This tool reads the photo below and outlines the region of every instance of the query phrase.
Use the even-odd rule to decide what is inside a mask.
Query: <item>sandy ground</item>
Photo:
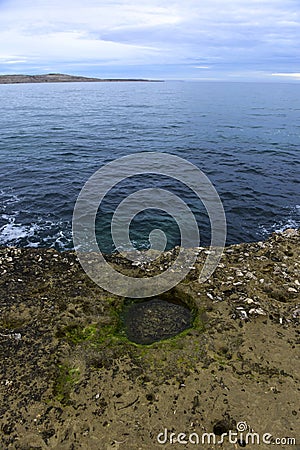
[[[179,299],[192,309],[195,317],[194,326],[176,337],[149,345],[137,345],[129,341],[120,327],[119,315],[125,299],[103,291],[86,276],[72,252],[58,253],[53,250],[4,248],[0,250],[0,307],[1,311],[0,328],[1,355],[0,380],[0,449],[31,449],[144,450],[193,448],[226,449],[251,448],[255,449],[286,448],[300,449],[299,335],[300,293],[299,231],[288,230],[284,233],[275,235],[265,242],[235,245],[227,248],[214,275],[204,284],[197,282],[204,255],[200,250],[198,261],[188,277],[164,297]]]

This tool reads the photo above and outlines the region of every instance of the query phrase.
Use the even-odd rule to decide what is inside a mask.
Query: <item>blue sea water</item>
[[[56,247],[61,250],[72,248],[71,220],[75,201],[83,185],[94,172],[106,163],[122,156],[145,151],[159,151],[179,156],[193,163],[207,175],[217,190],[224,205],[228,228],[227,243],[258,241],[268,236],[271,232],[289,227],[299,227],[300,213],[299,157],[300,153],[300,83],[250,83],[208,82],[121,83],[75,83],[0,85],[1,108],[0,113],[0,246]],[[110,235],[110,223],[114,210],[120,201],[136,190],[154,186],[169,189],[189,204],[198,222],[202,244],[207,245],[210,240],[210,224],[203,205],[185,186],[170,179],[151,174],[146,177],[137,176],[125,181],[112,190],[99,208],[97,227],[102,249],[107,252],[115,250]],[[139,214],[133,221],[130,236],[138,248],[148,248],[150,229],[161,228],[167,233],[169,248],[180,243],[179,230],[171,217],[158,210],[151,209]]]

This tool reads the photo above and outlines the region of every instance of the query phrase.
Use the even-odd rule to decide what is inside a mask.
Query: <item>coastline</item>
[[[164,448],[155,439],[165,428],[176,433],[210,433],[219,429],[225,433],[244,420],[255,432],[296,438],[300,399],[298,387],[300,368],[297,348],[300,311],[299,304],[300,281],[299,276],[300,230],[287,230],[283,233],[273,234],[267,241],[232,245],[226,248],[216,271],[206,283],[198,284],[198,277],[205,258],[205,249],[200,250],[195,267],[184,280],[166,296],[178,298],[195,312],[194,326],[176,337],[147,346],[134,345],[120,333],[118,314],[123,307],[124,299],[105,292],[88,278],[79,265],[74,252],[57,252],[51,249],[0,248],[0,268],[1,318],[0,323],[1,359],[4,363],[1,369],[1,443],[3,448],[70,449],[135,449]],[[119,257],[111,257],[111,263],[122,266],[125,271],[141,274],[146,267],[133,267]],[[162,264],[169,264],[171,252],[166,252],[153,269],[153,275]],[[227,450],[233,446],[225,440],[221,448]],[[178,442],[169,448],[183,448]],[[259,445],[263,449],[270,446]]]
[[[112,78],[104,79],[90,77],[76,76],[64,74],[53,74],[49,74],[41,75],[21,75],[23,74],[0,75],[0,84],[13,84],[36,83],[51,83],[74,82],[161,82],[164,80],[138,79],[130,78],[116,79]]]

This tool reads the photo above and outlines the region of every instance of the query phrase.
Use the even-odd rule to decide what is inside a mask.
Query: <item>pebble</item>
[[[0,336],[5,337],[12,338],[18,340],[20,340],[22,337],[21,333],[16,333],[6,334],[0,333]]]
[[[245,277],[252,279],[256,279],[257,278],[253,272],[248,271],[245,273]]]
[[[266,315],[266,314],[263,310],[262,308],[252,308],[249,310],[249,314],[255,314],[262,315]]]
[[[300,317],[300,308],[298,308],[294,310],[293,313],[293,318],[296,319],[299,315]]]
[[[248,317],[247,313],[244,309],[244,308],[240,306],[236,308],[239,315],[243,320],[248,319]]]

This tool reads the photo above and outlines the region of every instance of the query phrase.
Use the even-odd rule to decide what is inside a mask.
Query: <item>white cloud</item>
[[[13,60],[9,60],[3,59],[2,61],[0,57],[0,63],[2,64],[6,64],[10,65],[11,64],[15,64],[26,63],[27,60],[25,58],[21,59]]]
[[[4,43],[0,69],[10,64],[29,69],[34,66],[49,67],[54,71],[57,63],[60,67],[73,63],[76,68],[85,64],[93,66],[112,64],[125,68],[130,65],[139,65],[158,66],[167,74],[176,64],[178,72],[187,73],[189,67],[191,77],[195,68],[208,70],[213,78],[216,74],[249,73],[279,73],[298,72],[300,63],[299,57],[300,37],[300,5],[298,0],[252,0],[248,3],[244,0],[187,0],[183,1],[175,0],[96,0],[54,0],[47,2],[40,0],[11,0],[0,4],[0,42]]]
[[[300,80],[300,73],[272,73],[271,76],[278,77],[290,78],[291,79]]]

